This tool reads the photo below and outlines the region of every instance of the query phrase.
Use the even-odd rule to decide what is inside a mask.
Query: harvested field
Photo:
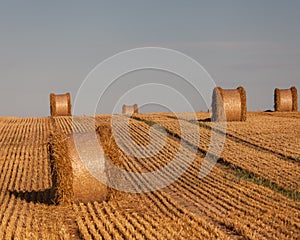
[[[280,113],[248,113],[246,122],[227,122],[226,141],[220,158],[209,175],[202,180],[198,177],[212,132],[209,113],[197,113],[194,121],[191,114],[178,114],[186,120],[181,120],[189,135],[183,139],[178,123],[173,114],[164,113],[148,114],[136,114],[129,122],[129,132],[124,131],[126,127],[126,116],[117,116],[111,128],[110,115],[98,115],[95,122],[93,117],[13,118],[0,118],[0,223],[0,239],[300,239],[300,171],[299,152],[300,136],[299,113]],[[89,134],[96,131],[107,158],[120,169],[127,170],[121,176],[113,169],[108,169],[108,181],[116,185],[136,190],[136,193],[124,192],[110,189],[106,201],[78,202],[62,205],[55,205],[55,187],[52,180],[50,155],[48,147],[52,140],[51,134]],[[164,169],[162,174],[156,174],[156,182],[144,174]],[[201,140],[196,143],[195,130],[200,125]],[[184,168],[185,172],[168,185],[167,182]],[[148,192],[159,183],[167,183],[164,188]],[[175,165],[170,164],[177,154],[178,160]],[[218,128],[213,130],[218,134],[222,134]],[[157,124],[155,128],[150,129],[153,124]],[[116,142],[122,142],[121,148]],[[196,156],[192,153],[196,149]]]

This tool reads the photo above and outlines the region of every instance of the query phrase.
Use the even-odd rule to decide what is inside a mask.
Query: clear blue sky
[[[275,87],[287,88],[294,84],[300,92],[300,1],[277,1],[273,0],[241,1],[91,1],[0,1],[0,116],[49,116],[49,92],[70,92],[74,98],[81,83],[88,73],[101,61],[121,51],[139,47],[153,46],[171,48],[182,52],[197,60],[212,76],[217,84],[227,88],[242,86],[246,87],[248,98],[248,106],[250,110],[264,110],[273,108],[273,91]],[[150,79],[154,77],[157,82],[168,77],[161,73],[147,71],[126,76],[115,89],[122,88],[132,79],[141,78]],[[190,98],[197,111],[207,109],[201,104],[197,105],[197,98]],[[113,98],[106,104],[114,105]],[[178,102],[178,111],[184,111]],[[180,90],[180,79],[174,79],[177,82]],[[112,89],[111,95],[115,94]]]

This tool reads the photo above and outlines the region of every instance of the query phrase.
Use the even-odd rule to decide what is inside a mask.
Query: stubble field
[[[126,133],[122,114],[117,117],[120,121],[114,121],[113,126],[118,139],[129,152],[138,153],[139,157],[133,156],[119,147],[113,136],[109,115],[97,115],[95,125],[92,117],[16,118],[0,118],[0,239],[300,239],[300,113],[249,113],[247,122],[227,122],[226,140],[221,154],[215,166],[207,177],[200,179],[199,173],[209,146],[212,132],[212,124],[208,121],[209,113],[197,113],[197,119],[189,118],[189,114],[182,114],[182,119],[176,119],[174,114],[158,113],[156,114],[136,114],[130,121],[130,134]],[[156,171],[168,165],[183,146],[178,159],[179,165],[187,169],[180,177],[164,188],[151,192],[147,192],[152,183],[141,174],[132,174],[124,175],[122,180],[131,188],[143,193],[128,193],[111,189],[106,202],[76,203],[61,206],[53,203],[53,190],[49,152],[50,133],[61,133],[66,135],[74,133],[85,133],[94,131],[98,133],[104,153],[116,166],[129,172],[144,173]],[[172,165],[164,175],[157,175],[157,181],[164,182],[166,177],[171,177],[180,170]],[[150,145],[149,128],[155,124],[150,136],[153,136],[149,152],[141,151],[139,146],[146,146]],[[213,133],[222,136],[224,133],[222,129],[213,129]],[[196,131],[200,130],[201,139],[197,142]],[[180,125],[184,127],[186,134],[182,136]],[[196,149],[196,158],[193,153]]]

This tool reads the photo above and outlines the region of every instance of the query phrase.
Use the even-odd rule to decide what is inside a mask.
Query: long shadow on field
[[[222,130],[215,129],[213,130],[217,133],[223,134],[225,133],[226,134],[226,138],[230,139],[233,141],[238,142],[238,143],[259,151],[270,153],[286,161],[290,161],[298,163],[300,163],[300,162],[297,158],[290,156],[286,156],[284,153],[278,152],[275,150],[270,149],[261,145],[256,144],[240,138],[239,137],[229,133],[225,131],[224,133]],[[199,127],[205,128],[211,130],[212,130],[211,126],[205,124],[205,122],[211,122],[211,118],[205,118],[207,119],[191,120],[184,120],[186,121],[193,124],[199,125]],[[172,116],[168,116],[168,118],[174,119],[178,119],[177,118]],[[264,111],[267,112],[269,112],[269,110]]]
[[[23,192],[17,191],[9,191],[10,195],[14,195],[15,197],[19,198],[28,202],[39,203],[41,203],[49,205],[53,205],[54,203],[54,190],[51,188],[49,189],[38,191],[27,191]]]
[[[294,201],[300,202],[300,192],[295,189],[287,189],[261,176],[229,162],[223,158],[218,158],[217,162],[223,166],[232,170],[234,175],[240,180],[244,180],[249,181],[254,183],[268,188],[284,196],[289,198]],[[167,129],[165,129],[171,138],[178,140],[184,141],[187,145],[193,148],[197,148],[197,151],[202,154],[203,158],[207,153],[207,151],[198,147],[187,141],[181,138],[181,136]],[[152,126],[157,123],[150,121],[146,120],[136,117],[133,118],[138,121],[144,122],[150,126]],[[205,121],[209,121],[209,119],[202,119],[204,120],[190,121],[187,122],[194,123],[199,123]],[[207,127],[204,123],[201,127],[205,127],[211,130],[211,127],[207,125]],[[174,118],[173,116],[168,118]],[[225,136],[228,137],[228,135]]]
[[[203,119],[199,119],[198,122],[211,122],[213,120],[210,118],[207,118]]]

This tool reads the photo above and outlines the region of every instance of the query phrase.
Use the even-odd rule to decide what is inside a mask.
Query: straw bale
[[[50,157],[52,176],[52,181],[54,193],[54,202],[61,205],[70,204],[74,202],[82,202],[84,203],[96,201],[100,202],[106,200],[108,196],[108,189],[105,183],[105,165],[103,159],[92,159],[97,152],[101,151],[99,144],[95,148],[95,144],[91,144],[93,135],[91,133],[79,134],[76,135],[76,146],[74,139],[74,135],[68,135],[61,133],[52,133],[51,136],[49,146]],[[89,164],[94,162],[96,172],[103,175],[101,178],[101,183],[86,169],[85,164]],[[80,150],[80,154],[79,156],[78,150]],[[81,158],[86,162],[82,162]]]
[[[70,93],[63,94],[59,94],[57,95],[53,93],[51,93],[50,96],[50,108],[51,116],[71,116],[71,98]]]
[[[239,87],[236,89],[223,89],[220,87],[216,87],[213,92],[212,103],[212,121],[246,121],[247,109],[246,96],[246,92],[243,87]]]
[[[122,113],[125,114],[126,114],[130,115],[138,113],[138,106],[137,104],[131,105],[125,105],[125,103],[122,107]]]
[[[276,88],[274,91],[274,107],[275,111],[282,112],[293,112],[298,111],[298,96],[296,87],[292,87],[289,89],[280,89]]]

